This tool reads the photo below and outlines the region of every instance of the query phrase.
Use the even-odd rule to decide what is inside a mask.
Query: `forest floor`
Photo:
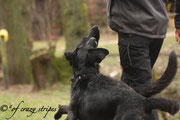
[[[58,108],[58,105],[68,105],[70,98],[70,85],[66,85],[59,83],[46,90],[44,90],[37,92],[33,91],[33,86],[31,85],[23,85],[10,86],[10,90],[4,90],[4,86],[1,86],[1,79],[0,81],[0,120],[6,120],[6,118],[10,118],[10,120],[53,120],[53,117]],[[101,31],[101,38],[99,44],[100,47],[104,47],[110,51],[110,55],[101,63],[101,73],[113,77],[117,79],[119,79],[121,74],[122,69],[121,71],[120,63],[118,55],[117,34],[113,32],[109,32],[109,30],[105,30]],[[174,29],[169,29],[167,36],[167,37],[164,43],[159,57],[154,67],[154,69],[158,75],[162,75],[167,65],[169,52],[170,53],[174,49],[179,56],[180,54],[180,44],[176,43],[175,37],[174,34]],[[56,55],[59,56],[63,55],[63,52],[65,48],[65,42],[63,37],[60,37],[60,39],[57,44]],[[41,48],[47,48],[48,50],[48,46],[46,42],[35,42],[34,45],[35,46],[33,50],[35,50]],[[178,83],[180,83],[179,78],[180,80],[180,66],[179,66],[177,75],[176,76],[175,81],[179,80],[178,81]],[[170,120],[180,120],[180,113],[174,117],[170,117]],[[61,120],[64,120],[65,116],[62,117]],[[19,105],[19,109],[16,109],[18,106]],[[180,58],[178,58],[178,61],[180,61]]]

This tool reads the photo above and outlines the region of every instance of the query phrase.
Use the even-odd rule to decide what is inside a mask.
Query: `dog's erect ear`
[[[106,49],[102,48],[97,48],[95,49],[89,49],[88,54],[88,55],[87,59],[89,63],[96,63],[94,62],[100,63],[109,53],[110,52]]]
[[[71,59],[73,55],[73,53],[71,52],[65,52],[64,54],[66,58],[68,61],[71,60]]]
[[[159,110],[164,111],[170,113],[172,115],[176,114],[179,110],[180,109],[180,105],[177,101],[173,100],[169,100],[161,98],[149,98],[148,100],[147,98],[147,103],[145,107],[146,112],[150,112],[154,109],[161,109]]]
[[[89,41],[86,43],[94,48],[96,48],[98,45],[98,41],[95,39],[97,38],[91,37]]]
[[[99,30],[97,26],[93,26],[90,31],[87,37],[83,38],[78,45],[79,46],[87,44],[90,40],[91,42],[92,37],[94,39],[96,39],[96,43],[98,46],[98,43],[100,36]]]
[[[88,38],[89,38],[93,37],[97,39],[97,42],[99,40],[100,36],[99,30],[97,26],[93,26],[91,29],[90,34],[89,32]]]

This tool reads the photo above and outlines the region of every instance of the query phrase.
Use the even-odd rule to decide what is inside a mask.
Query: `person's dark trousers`
[[[153,67],[155,63],[161,48],[163,41],[163,39],[155,39],[147,38],[142,36],[134,35],[129,34],[119,33],[119,42],[118,40],[120,59],[121,65],[123,70],[121,80],[128,84],[131,87],[137,91],[137,92],[142,89],[139,88],[150,86],[152,81],[152,67]]]
[[[155,39],[147,38],[142,36],[127,34],[123,33],[119,33],[119,42],[118,40],[120,59],[121,65],[123,70],[121,80],[123,81],[131,87],[137,92],[141,91],[142,89],[143,88],[151,85],[152,81],[152,67],[153,67],[155,63],[161,48],[163,41],[163,39]],[[154,117],[158,120],[158,118],[157,111],[153,111]]]

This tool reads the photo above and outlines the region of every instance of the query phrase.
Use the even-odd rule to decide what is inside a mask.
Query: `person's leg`
[[[157,39],[149,39],[144,37],[132,35],[133,36],[126,34],[119,34],[119,51],[121,63],[121,65],[123,69],[121,80],[128,84],[131,87],[137,92],[140,92],[142,88],[146,87],[151,85],[152,79],[152,74],[151,69],[153,66],[157,58],[163,42],[163,40]],[[155,120],[159,120],[157,110],[153,110],[152,113],[155,119]]]
[[[151,66],[151,62],[149,54],[149,48],[151,41],[151,39],[144,37],[135,35],[123,34],[119,34],[119,50],[121,65],[123,70],[121,80],[123,81],[131,87],[137,92],[141,90],[142,87],[147,87],[151,85],[152,77]]]
[[[164,39],[154,39],[151,41],[150,48],[150,53],[149,53],[151,61],[151,67],[152,69],[156,61],[162,46]],[[158,117],[158,111],[157,110],[153,110],[152,113],[154,116],[156,120],[160,119]]]
[[[151,68],[154,64],[156,60],[158,55],[163,41],[155,41],[155,42],[151,39],[146,38],[144,37],[132,35],[133,36],[126,34],[119,34],[119,41],[118,46],[119,44],[119,50],[121,65],[123,70],[121,80],[123,81],[131,87],[137,92],[139,93],[144,87],[148,87],[151,85],[152,79],[152,75]],[[152,113],[153,117],[154,115],[155,120],[159,120],[157,110],[153,110]]]
[[[151,61],[151,67],[152,69],[156,61],[162,46],[164,39],[153,39],[150,45],[150,49],[149,53]]]

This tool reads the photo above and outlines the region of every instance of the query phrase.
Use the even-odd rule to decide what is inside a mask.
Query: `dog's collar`
[[[88,75],[82,74],[84,75],[80,75],[75,78],[78,80],[80,80],[86,77]]]
[[[85,79],[87,76],[92,75],[98,75],[95,73],[88,73],[90,74],[85,74],[79,75],[76,77],[74,78],[77,80]]]

